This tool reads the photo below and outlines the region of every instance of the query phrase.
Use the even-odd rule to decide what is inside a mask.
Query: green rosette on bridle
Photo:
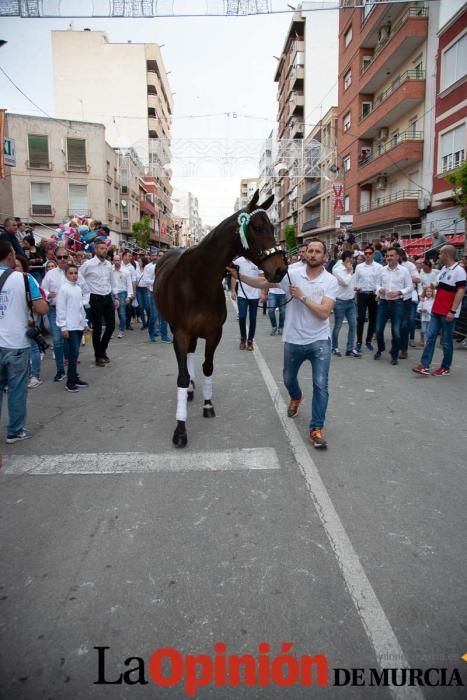
[[[237,220],[239,224],[239,233],[241,242],[244,249],[248,249],[249,246],[246,235],[248,226],[250,222],[250,216],[247,212],[243,212],[239,214],[239,215]]]

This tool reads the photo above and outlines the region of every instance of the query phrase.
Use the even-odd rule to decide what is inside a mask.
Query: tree
[[[453,189],[454,200],[459,207],[461,215],[464,219],[467,218],[467,160],[462,166],[453,172],[445,176],[445,179],[452,185]]]
[[[151,234],[151,219],[149,215],[145,214],[140,221],[136,222],[132,225],[132,229],[136,239],[138,246],[145,249],[149,247],[150,240]]]
[[[287,244],[288,254],[295,253],[298,247],[296,236],[296,229],[294,225],[286,225],[284,232],[285,240]]]

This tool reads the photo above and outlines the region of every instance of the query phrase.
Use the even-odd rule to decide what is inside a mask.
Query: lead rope
[[[244,289],[240,274],[239,267],[233,264],[237,271],[238,281],[245,298],[247,301],[254,300],[248,298]],[[281,304],[277,304],[273,306],[266,305],[265,309],[280,308],[286,305],[292,301],[294,297],[291,297],[290,299]],[[286,273],[289,281],[289,285],[291,285],[291,281],[288,269]]]

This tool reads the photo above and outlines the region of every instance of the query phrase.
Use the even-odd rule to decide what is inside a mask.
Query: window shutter
[[[48,135],[28,135],[29,161],[29,167],[37,169],[49,169]]]
[[[67,138],[67,148],[68,168],[69,170],[85,172],[87,170],[86,157],[86,143],[84,139]]]
[[[38,215],[48,215],[52,214],[50,194],[50,183],[31,183],[31,195],[32,213]]]
[[[87,193],[87,186],[85,185],[69,184],[69,195],[70,215],[79,214],[77,215],[88,216]]]

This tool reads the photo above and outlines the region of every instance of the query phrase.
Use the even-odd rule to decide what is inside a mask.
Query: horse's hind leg
[[[213,359],[215,351],[220,341],[222,334],[222,327],[219,327],[212,332],[206,339],[205,358],[203,365],[204,382],[203,383],[203,395],[204,399],[203,414],[204,417],[215,417],[215,413],[212,401],[212,385],[213,363]]]
[[[197,342],[197,338],[191,338],[189,346],[187,356],[187,366],[190,379],[189,382],[188,393],[187,397],[188,401],[192,401],[194,397],[195,383],[195,353]]]
[[[189,375],[187,365],[187,351],[189,343],[189,337],[184,331],[176,331],[173,336],[173,340],[178,366],[177,391],[177,406],[176,415],[177,425],[173,435],[173,444],[178,447],[185,447],[187,443],[186,421],[187,417],[187,400],[189,380]]]

